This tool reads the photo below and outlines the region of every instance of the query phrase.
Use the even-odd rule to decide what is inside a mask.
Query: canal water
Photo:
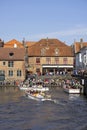
[[[25,96],[24,92],[19,90],[18,88],[12,88],[6,87],[8,88],[0,88],[0,130],[87,130],[87,98],[81,95],[69,95],[62,90],[62,88],[50,88],[50,94],[52,95],[53,101],[50,101],[40,102],[29,99],[26,97]]]

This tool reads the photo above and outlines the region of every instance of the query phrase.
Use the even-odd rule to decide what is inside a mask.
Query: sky
[[[0,0],[0,38],[5,42],[15,39],[19,41],[23,41],[21,40],[25,39],[25,41],[38,41],[42,39],[43,38],[47,38],[47,37],[52,39],[55,38],[70,45],[74,43],[74,41],[80,41],[80,40],[82,37],[84,42],[86,41],[87,43],[87,0]]]

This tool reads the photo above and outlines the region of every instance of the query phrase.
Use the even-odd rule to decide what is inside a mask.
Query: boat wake
[[[61,105],[65,105],[66,104],[62,102],[57,100],[58,99],[41,99],[43,100],[39,100],[39,102],[50,102]],[[28,96],[23,95],[26,97]]]
[[[43,100],[43,103],[45,101],[49,101],[54,103],[57,104],[61,105],[65,105],[65,104],[61,102],[56,99],[50,99],[46,100]]]

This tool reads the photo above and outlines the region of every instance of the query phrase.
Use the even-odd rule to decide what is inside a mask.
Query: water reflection
[[[69,94],[69,100],[77,100],[80,96],[80,94]]]
[[[11,102],[12,101],[18,101],[20,96],[24,94],[22,92],[21,94],[17,87],[1,87],[0,90],[0,103],[10,102],[9,101]]]

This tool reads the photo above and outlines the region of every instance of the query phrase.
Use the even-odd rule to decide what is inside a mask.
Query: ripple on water
[[[2,91],[0,91],[0,130],[86,130],[87,126],[87,99],[86,99],[82,96],[77,96],[69,97],[71,96],[67,94],[62,91],[60,87],[59,89],[55,90],[53,90],[53,100],[55,100],[55,102],[48,102],[50,101],[43,102],[39,102],[31,100],[25,97],[23,92],[22,92],[18,90],[8,90],[4,92],[4,90]],[[51,92],[52,94],[52,91]]]

